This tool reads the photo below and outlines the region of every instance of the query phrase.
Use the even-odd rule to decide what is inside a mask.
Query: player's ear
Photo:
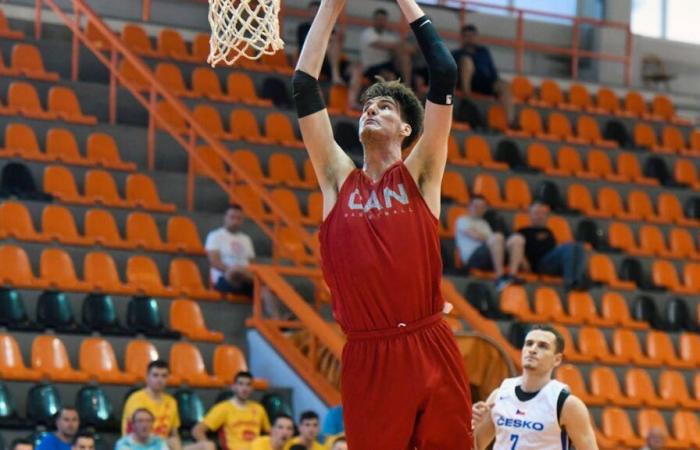
[[[401,128],[401,134],[403,137],[407,137],[411,135],[412,131],[412,129],[411,125],[406,122],[403,122]]]
[[[563,360],[563,353],[556,353],[555,355],[554,362],[554,366],[555,368],[560,366]]]

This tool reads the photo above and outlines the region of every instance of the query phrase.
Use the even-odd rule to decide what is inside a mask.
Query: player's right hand
[[[474,403],[472,407],[472,429],[474,429],[478,426],[485,420],[489,417],[491,408],[493,405],[487,403],[483,401],[479,401],[481,402]]]

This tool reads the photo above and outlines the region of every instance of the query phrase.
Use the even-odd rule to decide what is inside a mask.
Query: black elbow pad
[[[293,95],[298,117],[301,118],[322,110],[326,107],[323,98],[320,86],[317,79],[302,71],[296,70],[293,75],[292,79]]]

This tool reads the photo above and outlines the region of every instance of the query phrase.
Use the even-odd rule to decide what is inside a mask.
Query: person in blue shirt
[[[457,63],[459,73],[458,84],[464,94],[468,96],[473,93],[497,97],[503,105],[509,121],[512,122],[514,118],[514,111],[510,87],[508,83],[500,79],[491,54],[488,48],[479,44],[479,35],[478,28],[472,24],[467,24],[461,29],[462,46],[451,53]]]
[[[37,450],[71,450],[72,444],[80,425],[80,420],[76,409],[69,407],[62,407],[55,415],[55,420],[56,432],[48,434],[38,443]]]
[[[344,432],[343,411],[342,405],[338,405],[333,407],[328,410],[325,418],[322,425],[321,435],[325,437],[330,436],[336,435]]]
[[[153,433],[154,417],[152,413],[147,408],[140,408],[135,410],[131,417],[132,433],[124,436],[117,441],[115,445],[115,450],[169,450],[165,440]]]

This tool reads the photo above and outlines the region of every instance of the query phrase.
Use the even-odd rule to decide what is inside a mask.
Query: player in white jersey
[[[475,450],[485,449],[495,439],[493,450],[568,450],[570,442],[578,450],[598,450],[587,407],[579,398],[569,393],[568,386],[552,378],[552,371],[562,363],[564,340],[556,328],[546,325],[539,325],[532,328],[526,336],[521,356],[523,372],[520,377],[506,379],[500,386],[491,393],[486,402],[476,402],[472,409],[472,425],[474,429]]]

